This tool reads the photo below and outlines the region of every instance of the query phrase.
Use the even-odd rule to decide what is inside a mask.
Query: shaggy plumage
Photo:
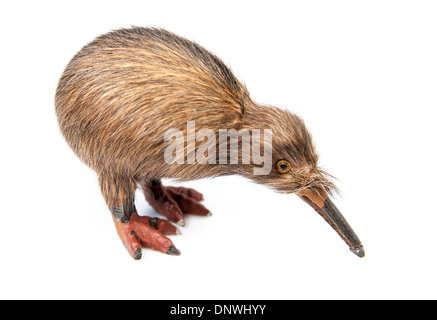
[[[310,135],[301,118],[289,112],[275,107],[257,105],[252,101],[245,86],[241,84],[220,59],[199,45],[162,29],[133,27],[135,28],[117,30],[101,36],[84,47],[69,63],[59,82],[55,102],[59,125],[66,140],[77,155],[99,175],[105,197],[115,198],[117,192],[128,193],[120,186],[126,184],[126,189],[134,188],[135,183],[145,179],[171,178],[185,180],[232,174],[242,174],[284,192],[292,192],[300,187],[318,183],[327,184],[331,190],[332,186],[323,173],[317,170],[317,156]],[[171,128],[181,129],[185,133],[188,120],[195,121],[196,129],[209,128],[216,132],[220,129],[273,129],[273,166],[270,176],[253,176],[253,169],[245,165],[166,165],[164,161],[164,151],[168,144],[163,138],[164,132]],[[285,159],[291,162],[294,168],[289,176],[279,174],[275,169],[276,160]],[[110,185],[120,185],[111,189]]]

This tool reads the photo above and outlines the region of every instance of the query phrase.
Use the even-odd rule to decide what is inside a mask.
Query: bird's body
[[[250,102],[247,91],[219,59],[198,45],[163,30],[140,28],[133,28],[116,31],[102,36],[86,46],[71,61],[60,81],[56,97],[56,109],[61,129],[68,142],[79,157],[96,171],[107,170],[137,179],[144,177],[162,178],[164,172],[157,165],[163,158],[163,133],[172,128],[184,130],[188,120],[195,121],[198,128],[204,127],[213,129],[241,127],[244,107]],[[165,175],[174,178],[185,179],[184,175],[179,168],[173,172],[167,171]]]
[[[56,94],[55,103],[58,122],[65,139],[79,157],[98,174],[100,187],[107,203],[113,214],[120,237],[135,258],[139,258],[142,245],[172,254],[179,253],[164,235],[158,244],[152,232],[171,234],[175,231],[167,221],[137,217],[133,203],[135,190],[139,183],[143,188],[147,199],[154,208],[172,221],[183,223],[183,213],[208,214],[208,210],[199,203],[202,195],[191,189],[164,188],[159,182],[161,178],[187,180],[233,174],[239,174],[283,192],[289,193],[301,190],[323,188],[329,192],[333,185],[322,171],[317,168],[318,157],[313,146],[310,135],[301,119],[293,114],[278,108],[259,105],[252,101],[247,90],[220,59],[199,45],[162,29],[134,27],[111,32],[97,38],[79,51],[66,68],[60,80]],[[219,129],[251,130],[256,129],[272,129],[272,165],[270,175],[252,176],[253,163],[244,165],[216,164],[165,164],[163,155],[171,142],[164,139],[164,133],[174,128],[186,134],[188,122],[195,123],[195,130],[210,129],[218,136]],[[293,173],[284,175],[274,169],[280,159],[288,159]],[[145,222],[147,228],[139,228],[139,221]],[[193,149],[200,147],[198,141]]]

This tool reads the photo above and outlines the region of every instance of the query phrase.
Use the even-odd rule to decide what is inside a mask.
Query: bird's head
[[[338,191],[332,180],[332,176],[318,166],[319,158],[314,146],[311,135],[304,122],[299,116],[279,108],[258,106],[249,111],[246,118],[248,127],[267,129],[271,129],[271,142],[264,137],[260,144],[264,147],[264,154],[271,148],[271,171],[266,174],[255,175],[248,172],[246,176],[258,183],[268,186],[281,193],[294,193],[319,213],[335,230],[349,246],[351,251],[360,257],[364,257],[364,249],[359,239],[332,201],[329,196]]]

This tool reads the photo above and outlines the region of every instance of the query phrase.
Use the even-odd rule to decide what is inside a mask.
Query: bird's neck
[[[275,122],[275,116],[278,108],[271,106],[266,106],[251,102],[246,105],[243,112],[242,123],[242,127],[249,130],[258,129],[273,129]]]

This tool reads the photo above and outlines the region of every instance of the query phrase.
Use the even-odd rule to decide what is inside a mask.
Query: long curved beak
[[[306,189],[296,192],[297,195],[314,209],[325,219],[349,246],[351,251],[359,257],[361,258],[365,256],[365,252],[360,240],[341,213],[330,199],[325,190],[321,189],[317,190],[318,192]]]

